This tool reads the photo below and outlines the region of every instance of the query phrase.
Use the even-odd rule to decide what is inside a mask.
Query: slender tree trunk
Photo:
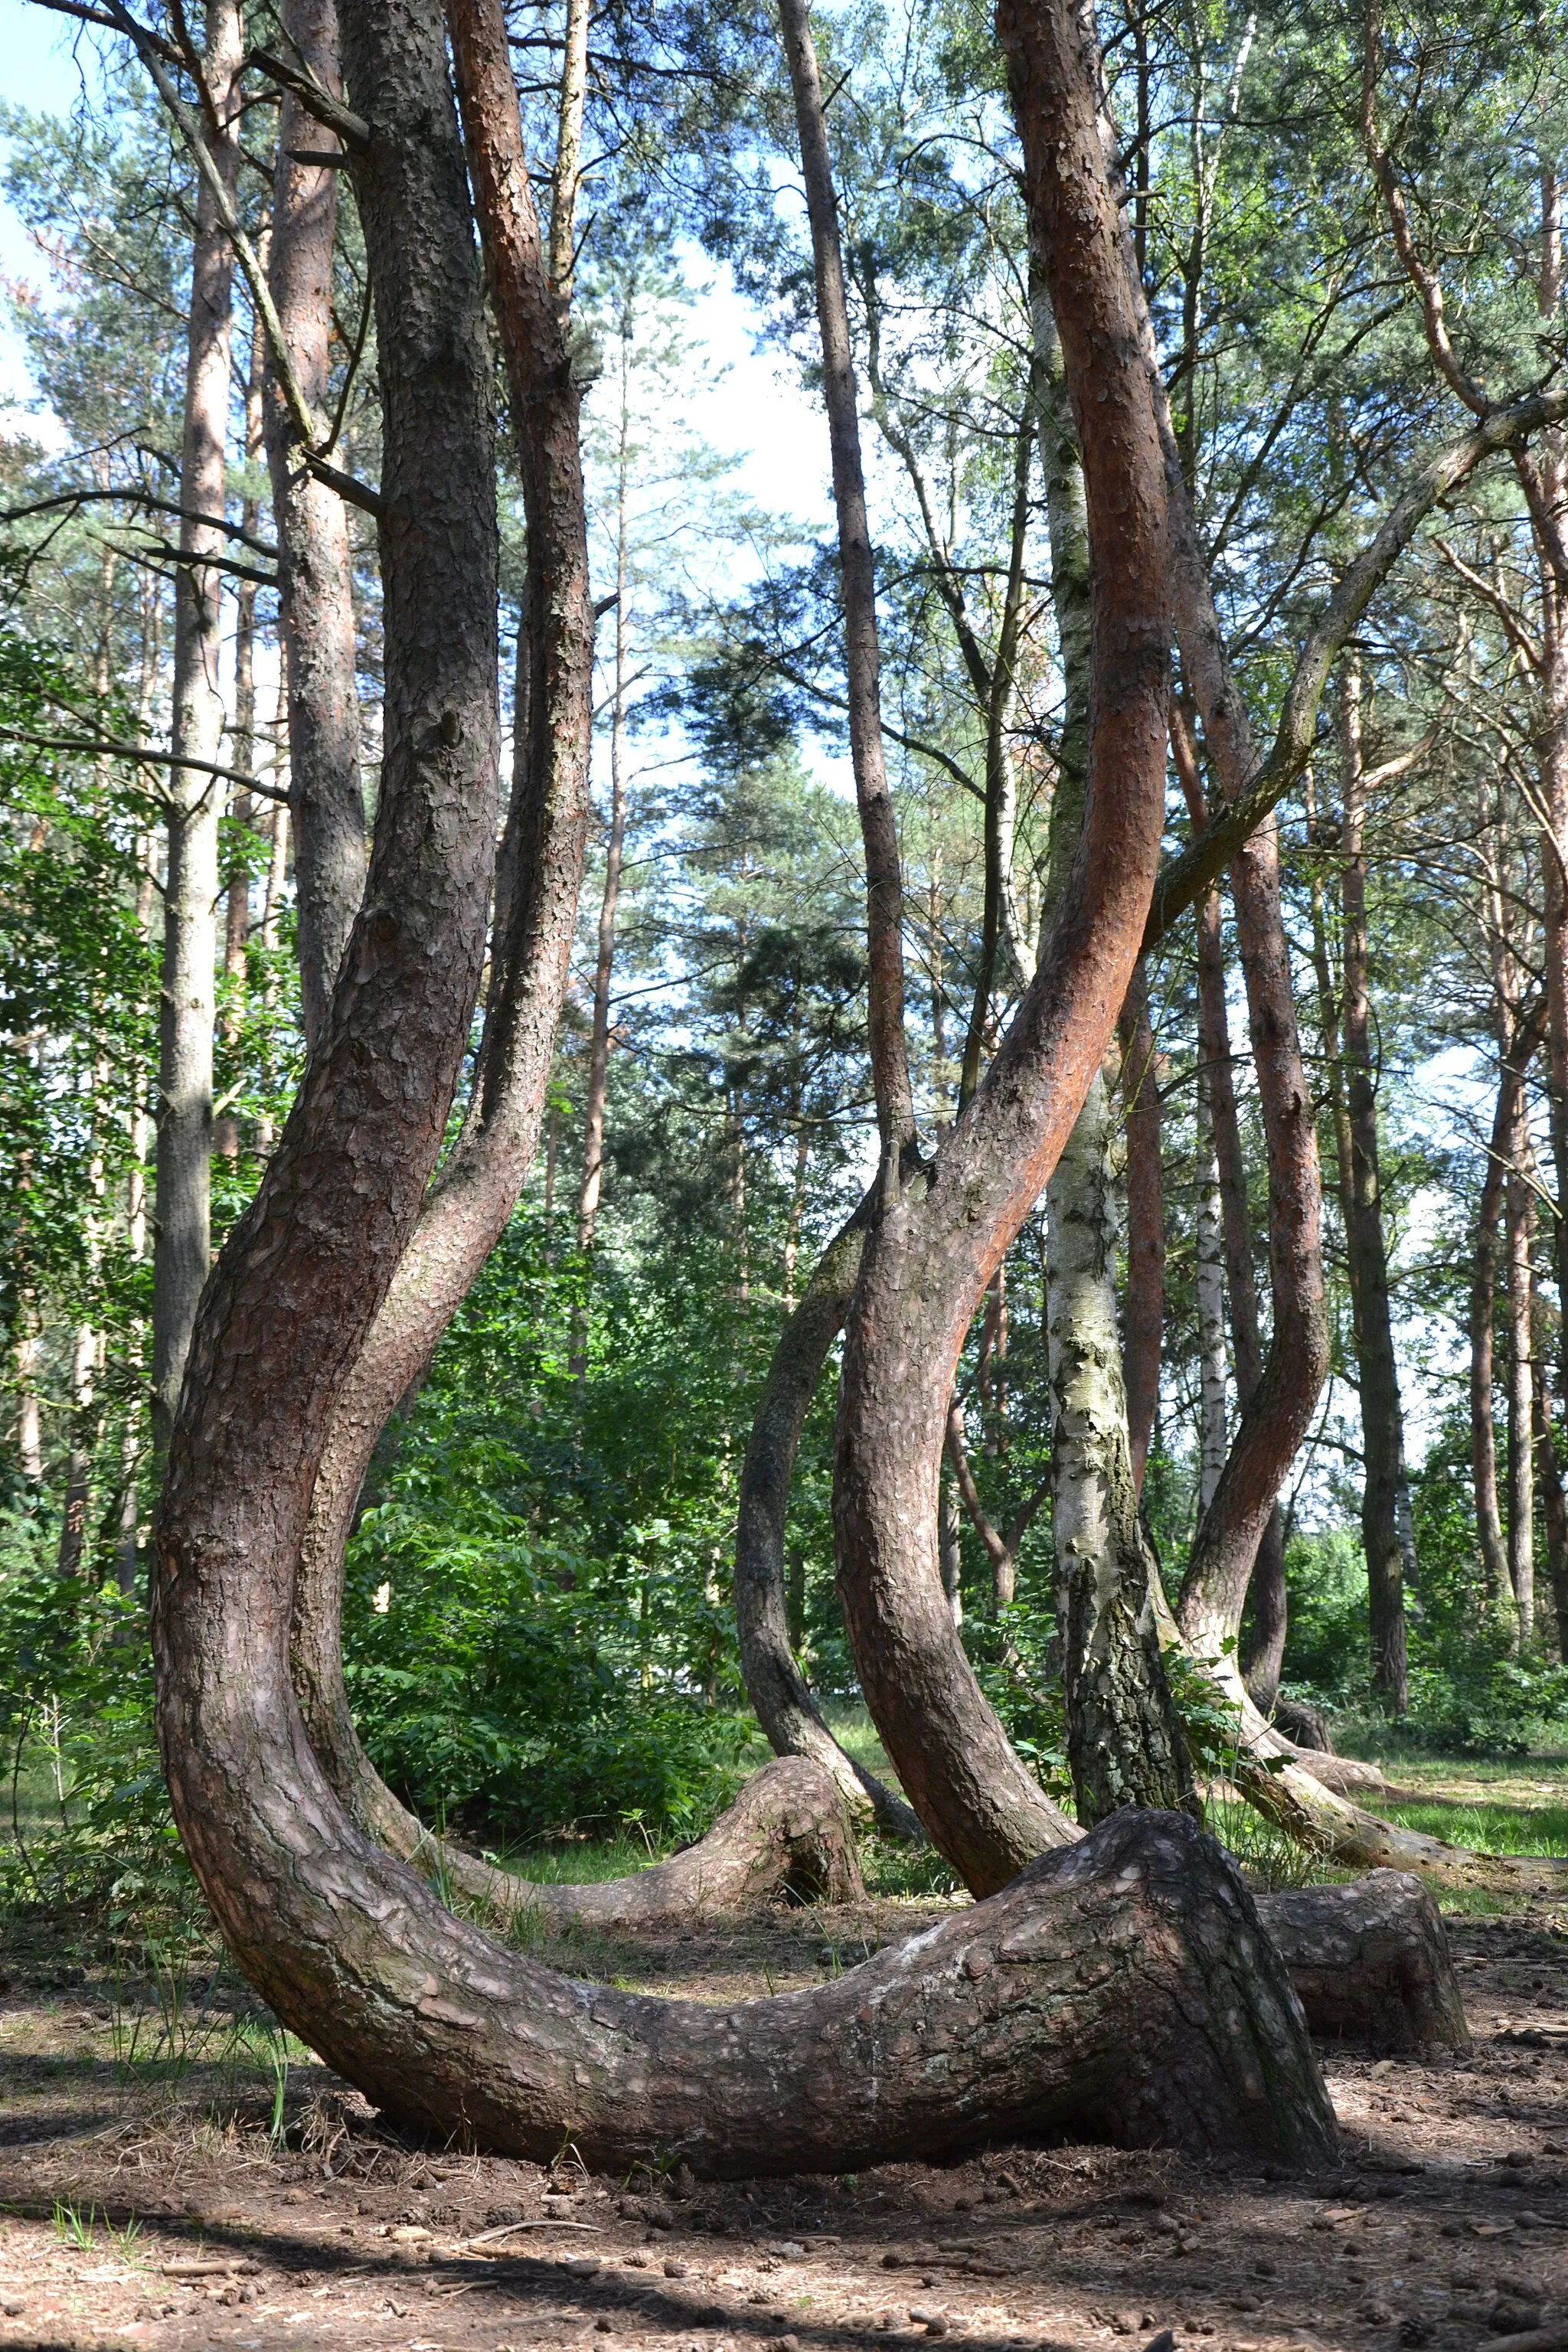
[[[1531,1328],[1532,1260],[1535,1234],[1535,1194],[1528,1119],[1522,1107],[1515,1125],[1505,1190],[1506,1303],[1508,1335],[1508,1433],[1509,1451],[1507,1554],[1517,1642],[1526,1645],[1532,1637],[1534,1608],[1533,1349]]]
[[[237,1053],[243,1033],[251,878],[246,845],[251,821],[251,794],[245,787],[236,787],[230,809],[232,838],[225,878],[223,1042],[232,1055]],[[236,597],[233,750],[235,765],[244,773],[252,773],[256,750],[255,640],[257,582],[247,578],[238,583]],[[265,338],[259,315],[253,312],[250,360],[245,399],[245,452],[247,467],[263,455],[262,377],[266,363]],[[239,1119],[231,1110],[215,1122],[215,1152],[232,1164],[237,1161],[240,1145]],[[241,505],[241,526],[254,540],[258,525],[258,502],[247,497]]]
[[[167,1445],[197,1307],[210,1264],[210,1182],[220,789],[211,773],[179,765],[170,770],[161,1004],[153,1325],[153,1435],[160,1454]],[[197,181],[181,471],[181,503],[188,517],[222,517],[226,502],[224,470],[229,392],[232,251],[213,192],[204,175]],[[214,521],[183,520],[175,604],[173,739],[175,757],[218,762],[226,720],[219,677],[222,576],[210,561],[223,551],[223,533]],[[243,26],[237,0],[208,0],[204,71],[218,122],[210,134],[213,157],[232,196],[240,157],[237,124]]]
[[[1200,1412],[1199,1445],[1199,1510],[1206,1510],[1218,1483],[1227,1451],[1227,1366],[1226,1344],[1223,1215],[1212,1099],[1212,1074],[1200,1057],[1196,1107],[1196,1150],[1195,1286],[1199,1349]]]
[[[796,1285],[799,1246],[806,1201],[810,1138],[798,1092],[795,1107],[796,1130],[794,1174],[783,1254],[782,1299],[786,1317],[794,1312],[796,1302]]]
[[[89,1322],[78,1324],[73,1339],[66,1475],[57,1565],[61,1576],[80,1575],[84,1565],[96,1426],[95,1394],[98,1357],[96,1332]]]
[[[1367,1569],[1373,1685],[1398,1717],[1409,1705],[1404,1591],[1415,1572],[1402,1409],[1388,1291],[1386,1244],[1383,1217],[1369,987],[1364,846],[1365,795],[1359,663],[1352,656],[1342,668],[1340,709],[1343,803],[1342,860],[1343,1038],[1351,1164],[1341,1175],[1355,1330],[1365,1464],[1362,1521]]]
[[[551,181],[552,203],[549,227],[548,278],[563,325],[569,315],[576,261],[575,213],[582,167],[583,130],[587,82],[587,48],[592,13],[591,0],[566,0],[563,50],[558,106],[556,155]]]
[[[605,873],[598,925],[585,1109],[584,1161],[578,1207],[578,1247],[584,1254],[592,1248],[601,1190],[615,940],[626,814],[626,749],[629,635],[627,608],[628,586],[629,387],[633,320],[629,299],[621,321],[620,398],[616,484],[616,564],[614,675],[611,738],[611,810],[605,846]]]
[[[1504,1058],[1479,1208],[1472,1258],[1469,1308],[1469,1405],[1472,1480],[1486,1601],[1498,1610],[1511,1589],[1499,1493],[1494,1411],[1496,1315],[1499,1269],[1498,1230],[1520,1117],[1525,1070],[1544,1025],[1545,1002],[1538,1001],[1533,1023],[1519,1022]]]
[[[365,878],[365,819],[361,782],[352,563],[345,502],[303,463],[297,423],[270,369],[265,397],[266,440],[279,550],[279,618],[288,687],[290,812],[294,834],[302,1013],[308,1045],[318,1041]],[[337,152],[338,142],[287,89],[280,101],[268,281],[299,383],[313,414],[324,417],[329,399],[337,167],[299,157]],[[290,53],[331,94],[341,89],[335,0],[283,0],[279,27]]]
[[[21,1477],[30,1486],[37,1489],[43,1477],[42,1416],[36,1382],[37,1346],[36,1310],[30,1298],[25,1297],[19,1312],[13,1347],[13,1377],[17,1399],[16,1433],[17,1465]]]
[[[1217,891],[1209,890],[1196,908],[1200,1066],[1205,1076],[1218,1171],[1221,1215],[1237,1403],[1243,1413],[1258,1386],[1263,1362],[1246,1173],[1237,1103],[1227,1003],[1222,911]],[[1283,1517],[1277,1498],[1258,1544],[1251,1576],[1253,1616],[1240,1660],[1245,1682],[1258,1708],[1267,1714],[1277,1697],[1288,1627]],[[1171,739],[1179,777],[1194,824],[1201,828],[1208,818],[1186,714],[1177,706],[1173,708]]]
[[[867,519],[855,381],[841,251],[821,87],[806,0],[779,0],[784,42],[794,98],[811,233],[844,603],[849,738],[866,861],[869,967],[868,1010],[871,1062],[886,1181],[890,1191],[898,1185],[900,1155],[915,1129],[904,1029],[902,878],[896,823],[886,775],[881,730],[874,559]]]
[[[1131,1472],[1135,1494],[1142,1491],[1158,1406],[1164,1298],[1164,1242],[1159,1072],[1149,1014],[1146,974],[1141,961],[1119,1024],[1122,1050],[1121,1083],[1125,1110],[1127,1161],[1127,1286],[1122,1343]]]
[[[1552,1221],[1553,1265],[1560,1298],[1568,1301],[1568,592],[1538,534],[1537,548],[1542,611],[1540,772],[1545,817],[1542,855],[1548,1034],[1548,1118],[1557,1209]],[[1549,334],[1559,331],[1563,285],[1562,193],[1555,158],[1548,158],[1541,170],[1542,226],[1536,307]],[[1542,434],[1535,455],[1542,493],[1561,527],[1568,509],[1568,453],[1561,428]],[[1568,1393],[1568,1315],[1563,1316],[1559,1344],[1564,1393]]]
[[[1547,1578],[1552,1598],[1552,1628],[1560,1658],[1568,1618],[1563,1607],[1568,1601],[1568,1496],[1556,1450],[1544,1336],[1546,1315],[1539,1286],[1539,1271],[1532,1268],[1531,1323],[1534,1367],[1531,1404],[1532,1453],[1536,1495],[1545,1537]]]

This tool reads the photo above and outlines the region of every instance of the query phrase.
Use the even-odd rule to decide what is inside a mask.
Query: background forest
[[[822,395],[809,243],[778,33],[768,11],[510,11],[526,127],[583,396],[595,642],[595,827],[542,1145],[509,1226],[377,1449],[348,1556],[343,1646],[353,1714],[372,1759],[407,1804],[491,1846],[698,1834],[763,1752],[740,1666],[732,1593],[738,1478],[777,1338],[877,1162],[867,1035],[863,851],[848,782],[837,549],[816,488],[743,488],[687,396],[714,368],[703,326],[714,283],[731,289],[814,413]],[[11,105],[5,186],[36,244],[37,287],[8,296],[37,403],[0,440],[0,1729],[7,1745],[9,1892],[128,1890],[174,1852],[156,1767],[146,1625],[147,1550],[169,1405],[159,1254],[174,1248],[176,955],[205,959],[211,1096],[194,1114],[216,1244],[255,1190],[300,1075],[312,1018],[291,805],[267,349],[253,289],[236,272],[226,346],[205,766],[171,758],[181,681],[175,583],[193,561],[180,467],[199,194],[188,145],[124,42],[84,25],[82,102],[69,119]],[[1331,1368],[1280,1501],[1281,1589],[1260,1577],[1239,1639],[1253,1695],[1328,1710],[1341,1746],[1524,1755],[1568,1735],[1568,460],[1552,435],[1472,472],[1434,509],[1336,660],[1310,757],[1279,812],[1285,940],[1321,1161]],[[1233,657],[1266,743],[1312,617],[1379,520],[1488,388],[1518,398],[1564,358],[1560,171],[1568,153],[1561,10],[1487,0],[1479,9],[1115,5],[1101,16],[1134,238],[1175,430]],[[953,1],[824,11],[817,21],[872,511],[885,740],[904,880],[912,1087],[921,1135],[950,1129],[995,1049],[1048,908],[1052,812],[1072,726],[1016,138],[987,12]],[[1174,1589],[1267,1350],[1274,1317],[1268,1151],[1229,908],[1222,892],[1166,929],[1144,960],[1148,1030],[1130,1017],[1109,1065],[1124,1334],[1146,1381],[1142,1517]],[[968,1651],[1016,1743],[1052,1793],[1068,1798],[1048,1470],[1053,1416],[1044,1199],[999,1269],[955,1390],[942,1502],[942,1576]],[[355,208],[342,175],[325,331],[351,593],[361,816],[378,791],[381,588],[364,487],[379,470],[374,334]],[[868,1745],[834,1584],[830,1384],[812,1405],[786,1535],[789,1638],[852,1747]],[[279,174],[279,84],[247,86],[233,205],[264,264]],[[503,495],[503,590],[515,638],[526,586],[521,487]],[[1202,828],[1201,787],[1173,763],[1168,847]],[[580,151],[562,160],[574,25],[586,42]],[[186,852],[199,803],[211,819],[214,894]],[[174,937],[182,892],[205,890],[206,931]],[[1201,1754],[1214,1702],[1176,1680]],[[249,16],[250,53],[285,39],[266,6]]]

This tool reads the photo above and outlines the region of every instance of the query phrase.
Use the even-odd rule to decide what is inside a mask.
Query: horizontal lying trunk
[[[552,1933],[577,1926],[634,1929],[669,1920],[732,1914],[787,1894],[827,1904],[862,1899],[865,1890],[843,1800],[831,1776],[803,1757],[779,1758],[756,1772],[704,1838],[661,1864],[624,1877],[595,1884],[558,1885],[535,1882],[486,1862],[448,1840],[437,1838],[400,1804],[374,1772],[363,1794],[360,1817],[377,1843],[450,1894],[484,1909],[502,1924],[531,1916]]]
[[[1258,1898],[1258,1913],[1285,1961],[1312,2032],[1320,2039],[1353,2041],[1384,2053],[1413,2050],[1431,2043],[1465,2051],[1470,2044],[1457,1975],[1441,1918],[1431,1895],[1415,1877],[1384,1868],[1348,1886],[1302,1888]]]

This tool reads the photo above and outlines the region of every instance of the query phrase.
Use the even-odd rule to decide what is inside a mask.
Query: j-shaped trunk
[[[458,1079],[483,954],[497,801],[497,547],[488,349],[441,18],[428,0],[391,9],[343,0],[348,98],[370,127],[352,163],[376,291],[384,449],[381,534],[385,597],[386,751],[369,882],[322,1038],[255,1200],[232,1231],[199,1313],[158,1528],[153,1621],[160,1741],[179,1832],[232,1953],[282,2022],[399,2119],[468,2142],[547,2159],[569,2136],[589,2162],[619,2167],[668,2151],[711,2174],[847,2168],[1076,2125],[1108,2139],[1323,2162],[1335,2152],[1334,2120],[1288,1978],[1232,1864],[1181,1816],[1126,1811],[983,1905],[824,1988],[734,2008],[651,2000],[562,1979],[452,1916],[426,1884],[358,1830],[334,1797],[306,1739],[289,1676],[293,1586],[334,1393],[352,1370],[416,1223]],[[1121,990],[1105,1003],[1102,1050]]]

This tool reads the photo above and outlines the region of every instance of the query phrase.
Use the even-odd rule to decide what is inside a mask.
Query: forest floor
[[[1563,1902],[1449,1914],[1475,2048],[1393,2062],[1325,2050],[1325,2070],[1343,2128],[1342,2169],[1313,2179],[1091,2147],[996,2147],[966,2163],[715,2187],[684,2174],[594,2179],[566,2152],[553,2169],[412,2146],[250,2004],[243,1987],[180,1954],[151,1976],[126,1976],[124,1950],[36,1915],[0,1922],[0,2352],[120,2345],[264,2352],[284,2346],[374,2352],[826,2352],[917,2335],[980,2351],[1064,2352],[1172,2331],[1194,2352],[1469,2352],[1500,2333],[1568,2322],[1568,1895]],[[571,1972],[670,1995],[728,2000],[809,1985],[945,1916],[950,1898],[764,1914],[668,1940],[572,1940],[539,1953]],[[1512,1843],[1568,1822],[1568,1776],[1540,1766],[1422,1775],[1415,1797],[1448,1820],[1472,1806],[1515,1819]]]

